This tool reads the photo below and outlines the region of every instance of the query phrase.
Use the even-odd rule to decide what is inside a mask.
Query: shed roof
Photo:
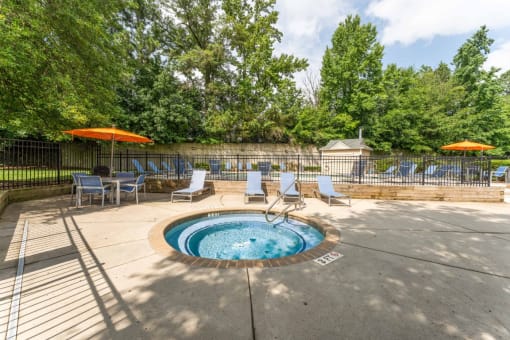
[[[374,150],[365,144],[363,139],[345,139],[343,140],[332,140],[325,146],[321,148],[320,147],[320,151],[335,150],[354,150],[352,149],[358,150],[362,149],[371,151]]]

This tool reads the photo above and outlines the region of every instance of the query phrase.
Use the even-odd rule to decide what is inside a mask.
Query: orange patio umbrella
[[[103,140],[112,140],[111,150],[110,171],[110,177],[113,172],[113,157],[114,145],[115,141],[127,142],[140,143],[147,143],[154,142],[148,138],[131,132],[116,128],[115,126],[105,128],[89,128],[77,129],[62,131],[73,136],[75,136]]]
[[[464,151],[464,156],[466,151],[481,151],[488,150],[496,148],[492,145],[488,145],[470,141],[466,140],[464,141],[452,144],[441,146],[441,149],[446,150],[453,150]]]

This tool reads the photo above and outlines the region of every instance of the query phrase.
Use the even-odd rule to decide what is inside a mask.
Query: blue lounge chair
[[[221,173],[221,165],[220,160],[216,159],[210,159],[209,161],[209,165],[210,175],[220,175]]]
[[[252,169],[252,164],[250,162],[246,162],[246,169],[247,171],[251,171]]]
[[[188,188],[182,189],[172,192],[171,197],[171,202],[174,202],[174,198],[178,198],[180,200],[188,201],[191,203],[194,196],[200,195],[206,192],[210,192],[210,187],[204,187],[206,172],[205,170],[193,170],[192,176],[190,184]]]
[[[104,207],[104,201],[105,195],[111,193],[110,185],[103,185],[102,181],[100,176],[79,176],[79,184],[77,188],[77,204],[76,202],[77,207],[81,206],[81,199],[83,194],[89,194],[89,200],[91,205],[92,201],[92,195],[100,195],[102,199],[102,203],[101,206]]]
[[[497,182],[499,179],[503,179],[506,182],[508,178],[508,174],[509,168],[508,166],[499,166],[496,170],[491,172],[491,181],[495,178]]]
[[[176,172],[177,173],[175,174],[182,175],[186,173],[186,164],[184,159],[180,158],[179,159],[175,158],[174,157],[173,162],[174,168]]]
[[[268,176],[270,172],[271,168],[271,163],[266,161],[260,161],[262,162],[258,162],[258,170],[261,172],[262,176]]]
[[[162,161],[161,164],[164,169],[168,174],[175,173],[175,169],[173,169],[171,165],[169,165],[171,164],[165,161]]]
[[[348,199],[348,205],[351,206],[351,200],[350,196],[344,194],[339,192],[336,192],[333,186],[333,184],[330,176],[317,176],[318,190],[314,190],[314,192],[319,194],[320,199],[327,198],[329,207],[332,205],[332,200],[344,199]]]
[[[393,165],[392,165],[386,169],[383,173],[380,174],[383,176],[389,177],[391,176],[395,176],[397,170],[397,166]]]
[[[159,175],[163,175],[164,173],[164,171],[160,170],[152,160],[149,160],[147,163],[148,165],[151,169],[154,174]]]
[[[146,195],[145,184],[145,174],[144,176],[143,174],[138,176],[135,183],[122,183],[120,186],[120,192],[133,193],[135,193],[136,203],[137,205],[139,201],[139,198],[138,200],[140,188],[141,190],[142,186],[144,190],[144,196]]]
[[[286,164],[283,162],[282,161],[279,165],[279,170],[283,172],[287,171],[286,170]]]
[[[365,159],[360,160],[357,160],[353,162],[353,166],[351,172],[351,176],[354,177],[358,176],[363,177],[365,173],[367,162]]]
[[[443,178],[448,176],[450,165],[440,165],[436,170],[432,176],[432,177],[437,178]]]
[[[437,165],[429,165],[425,171],[423,173],[424,176],[433,176],[437,169]]]
[[[244,195],[245,203],[249,202],[250,198],[254,197],[256,198],[261,196],[264,200],[264,204],[266,201],[266,197],[265,193],[262,189],[262,176],[260,171],[252,171],[247,173],[247,183],[246,190]]]
[[[400,165],[398,172],[398,175],[404,177],[408,177],[413,176],[417,167],[417,164],[411,161],[403,161]]]
[[[225,164],[225,171],[230,171],[232,170],[232,166],[230,161],[226,161]]]
[[[451,165],[448,170],[449,175],[452,177],[460,177],[462,174],[462,170],[460,166],[455,165]]]
[[[285,173],[280,173],[280,188],[278,194],[282,198],[285,203],[289,201],[302,204],[304,203],[302,195],[300,191],[296,190],[296,182],[294,173]]]
[[[238,164],[237,168],[238,166],[238,171],[242,171],[243,169],[243,163],[244,162],[240,161],[239,160]]]
[[[193,166],[191,162],[190,161],[186,161],[185,164],[185,173],[192,173],[193,171]]]
[[[132,159],[132,163],[136,169],[136,171],[140,174],[146,174],[149,172],[145,171],[145,170],[141,164],[137,159]]]

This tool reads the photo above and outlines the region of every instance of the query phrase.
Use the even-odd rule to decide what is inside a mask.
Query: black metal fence
[[[214,180],[245,181],[247,171],[260,170],[265,181],[278,181],[280,172],[293,172],[301,182],[316,182],[316,175],[330,175],[335,183],[369,184],[376,185],[429,185],[452,186],[490,186],[491,158],[459,157],[406,156],[365,156],[273,155],[238,154],[234,155],[196,155],[153,153],[146,151],[121,150],[117,149],[113,156],[113,172],[128,171],[143,173],[158,178],[180,179],[190,177],[193,169],[204,169],[208,171],[207,179]],[[91,172],[95,166],[101,165],[110,167],[111,158],[110,147],[92,142],[87,144],[71,143],[57,143],[4,139],[0,139],[0,190],[67,183],[72,181],[71,172]]]
[[[252,170],[260,170],[265,181],[278,181],[280,172],[293,172],[301,182],[316,182],[316,175],[330,175],[335,183],[343,183],[388,185],[490,186],[490,158],[413,156],[402,157],[394,156],[324,156],[298,155],[252,155],[246,154],[226,155],[210,155],[155,154],[147,152],[119,151],[114,154],[114,170],[119,171],[133,171],[139,173],[145,173],[154,177],[179,179],[189,177],[194,169],[204,169],[208,171],[208,180],[219,180],[242,181],[246,180],[246,172]],[[110,163],[110,154],[105,152],[99,156],[103,164]]]

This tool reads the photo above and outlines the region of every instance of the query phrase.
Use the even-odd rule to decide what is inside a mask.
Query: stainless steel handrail
[[[265,218],[268,223],[272,223],[273,222],[281,216],[288,211],[292,204],[294,204],[297,209],[297,204],[298,204],[303,207],[304,203],[301,193],[301,184],[298,180],[294,180],[283,192],[284,193],[280,192],[279,193],[275,201],[271,203],[269,207],[266,210],[265,214]],[[288,190],[290,190],[296,183],[298,186],[299,197],[298,198],[298,202],[296,202],[288,203],[286,207],[276,215],[273,219],[269,219],[268,215],[270,211],[279,201],[283,199]]]

